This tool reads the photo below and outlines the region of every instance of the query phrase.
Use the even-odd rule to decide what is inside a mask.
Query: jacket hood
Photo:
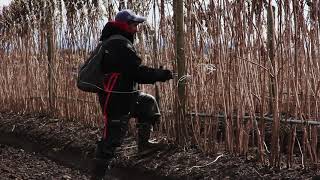
[[[133,44],[134,38],[134,34],[129,31],[128,24],[126,23],[113,21],[109,21],[104,27],[103,29],[99,40],[101,41],[105,40],[111,36],[117,34],[119,34],[125,37],[131,41]]]

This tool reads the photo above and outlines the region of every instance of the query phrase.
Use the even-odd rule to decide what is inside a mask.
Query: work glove
[[[156,72],[156,76],[158,81],[164,82],[168,80],[173,79],[173,76],[171,71],[166,69],[157,69]]]

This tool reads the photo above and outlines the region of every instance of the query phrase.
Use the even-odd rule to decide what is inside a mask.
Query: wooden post
[[[158,53],[157,41],[156,22],[157,24],[156,19],[156,0],[154,0],[153,9],[153,17],[154,15],[153,20],[154,27],[153,34],[153,63],[155,68],[159,68]],[[155,94],[156,102],[157,100],[159,107],[160,105],[160,101],[159,88],[157,83],[155,83]]]
[[[273,76],[270,76],[270,85],[269,89],[270,93],[269,110],[273,113],[272,134],[271,153],[271,157],[270,164],[273,166],[278,166],[279,160],[279,153],[280,149],[279,140],[280,122],[279,111],[279,95],[278,91],[277,74],[277,63],[275,62],[274,55],[275,57],[274,48],[274,8],[271,4],[271,0],[269,0],[269,2],[267,12],[267,18],[268,32],[267,36],[268,40],[268,53],[269,59],[271,63],[272,68],[271,69]]]
[[[47,48],[48,68],[48,90],[49,94],[48,103],[49,110],[48,111],[51,116],[53,116],[55,111],[54,112],[55,107],[54,96],[55,93],[54,92],[55,87],[54,82],[54,64],[53,59],[54,55],[53,38],[53,26],[51,17],[49,17],[48,20],[47,39]]]
[[[267,10],[267,38],[268,56],[270,61],[273,68],[275,68],[274,55],[274,21],[273,6],[270,4],[269,3]],[[269,94],[270,98],[269,103],[269,112],[272,112],[273,108],[274,94],[274,79],[270,74],[269,83]]]
[[[176,57],[178,73],[178,80],[182,79],[183,76],[186,75],[185,59],[184,44],[184,19],[183,4],[183,0],[175,0],[174,3],[175,13],[174,18],[175,26],[176,52]],[[186,128],[185,124],[186,104],[186,95],[185,80],[183,81],[179,81],[178,84],[178,98],[176,103],[177,107],[177,123],[176,130],[177,134],[176,141],[180,144],[185,144],[186,142]]]

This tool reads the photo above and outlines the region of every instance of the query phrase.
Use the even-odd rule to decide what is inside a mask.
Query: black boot
[[[104,159],[102,159],[94,158],[92,161],[92,167],[91,176],[91,180],[103,180],[105,175],[105,173],[108,167],[108,161]]]
[[[151,152],[156,151],[162,148],[163,148],[163,144],[158,143],[154,142],[149,142],[150,135],[151,131],[151,125],[146,123],[142,123],[138,124],[138,136],[137,140],[138,146],[138,153],[141,154],[146,154]]]
[[[97,144],[95,153],[95,157],[92,161],[91,176],[91,180],[100,180],[104,179],[105,175],[112,158],[113,158],[113,148],[108,146],[108,145],[105,141],[101,140],[97,142]]]

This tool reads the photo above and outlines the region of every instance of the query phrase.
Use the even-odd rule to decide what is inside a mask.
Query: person
[[[138,131],[137,136],[138,154],[157,147],[158,146],[149,142],[151,128],[159,121],[160,113],[158,105],[155,99],[152,95],[138,91],[137,84],[152,84],[156,82],[164,82],[173,78],[172,73],[170,70],[160,68],[158,69],[142,65],[142,60],[138,55],[133,45],[134,37],[138,30],[138,25],[146,21],[145,17],[136,15],[133,11],[126,9],[116,13],[115,20],[107,22],[102,31],[100,41],[106,42],[104,47],[106,52],[101,64],[101,69],[104,74],[104,91],[98,92],[99,101],[104,117],[104,126],[103,137],[97,143],[92,172],[92,179],[102,179],[105,175],[109,163],[114,156],[115,149],[120,146],[128,128],[128,122],[131,117],[137,118],[137,127]]]

